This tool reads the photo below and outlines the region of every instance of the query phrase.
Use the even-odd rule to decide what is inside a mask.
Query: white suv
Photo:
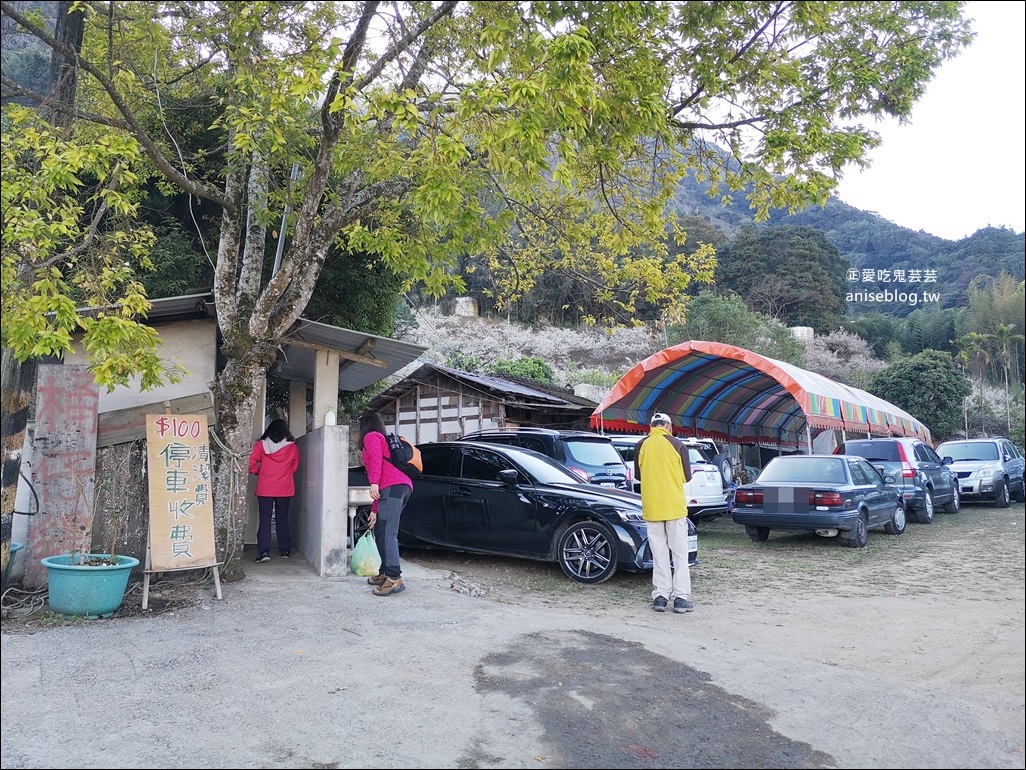
[[[695,524],[715,519],[727,512],[727,493],[724,486],[720,470],[714,460],[716,446],[711,442],[701,439],[677,437],[689,448],[689,459],[692,470],[692,477],[686,482],[684,491],[687,501],[689,517]],[[634,490],[640,493],[640,484],[637,480],[635,461],[636,446],[646,435],[611,435],[609,438],[631,471],[634,482]]]

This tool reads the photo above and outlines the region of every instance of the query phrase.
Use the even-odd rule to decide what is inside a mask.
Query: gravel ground
[[[361,578],[319,579],[300,560],[251,566],[246,580],[224,586],[224,601],[214,599],[212,587],[163,583],[144,613],[134,592],[113,620],[63,621],[44,611],[20,616],[6,596],[2,640],[2,768],[168,767],[705,768],[1024,768],[1024,507],[1019,503],[1008,510],[966,505],[958,515],[938,514],[932,525],[910,525],[901,538],[872,531],[867,549],[855,550],[814,536],[776,535],[756,545],[728,520],[700,527],[700,564],[693,569],[695,613],[653,613],[649,606],[650,575],[619,574],[601,587],[572,584],[554,565],[423,551],[403,552],[409,590],[394,597],[374,598]]]

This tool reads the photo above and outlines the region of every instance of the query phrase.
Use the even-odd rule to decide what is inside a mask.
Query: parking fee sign
[[[149,558],[148,573],[216,566],[208,427],[206,415],[164,415],[147,415],[147,463],[149,482]]]

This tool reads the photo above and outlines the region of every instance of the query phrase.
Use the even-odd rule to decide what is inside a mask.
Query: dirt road
[[[580,586],[549,565],[461,555],[403,552],[409,590],[395,597],[375,598],[362,578],[320,579],[298,560],[252,567],[246,580],[225,586],[224,601],[214,600],[210,585],[163,606],[164,615],[140,616],[133,593],[123,616],[108,621],[16,622],[5,616],[2,637],[2,767],[11,768],[415,767],[420,768],[1024,768],[1024,507],[969,507],[893,537],[873,532],[866,550],[848,549],[818,538],[781,535],[756,545],[729,521],[700,528],[700,565],[693,570],[697,611],[686,615],[651,612],[648,575],[619,574],[601,587]]]
[[[1026,558],[1023,505],[1014,503],[1007,511],[982,505],[964,505],[960,514],[938,513],[932,525],[909,524],[904,536],[894,537],[872,530],[867,549],[850,549],[814,535],[772,534],[767,543],[754,543],[727,518],[699,527],[699,565],[692,570],[694,598],[699,610],[685,618],[689,633],[698,632],[713,641],[747,645],[773,652],[801,651],[812,660],[925,683],[940,683],[1024,699],[1024,565]],[[651,575],[620,573],[601,587],[582,586],[566,579],[558,567],[517,560],[412,551],[406,557],[425,566],[453,571],[488,599],[529,607],[570,607],[626,623],[645,614]]]

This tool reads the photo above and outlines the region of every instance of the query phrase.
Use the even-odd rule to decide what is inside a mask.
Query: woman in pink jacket
[[[278,548],[281,558],[290,558],[291,536],[289,521],[290,503],[295,494],[294,475],[299,466],[299,451],[285,421],[274,419],[254,445],[249,460],[249,472],[257,476],[256,491],[260,518],[257,536],[258,549],[257,562],[270,561],[271,531],[272,514],[275,518]]]
[[[413,483],[409,477],[391,463],[384,423],[378,414],[371,412],[361,415],[359,423],[362,449],[361,458],[367,474],[373,501],[370,523],[381,560],[381,566],[378,575],[368,578],[368,583],[374,586],[373,593],[378,596],[385,596],[405,591],[405,585],[401,577],[398,540],[400,518],[413,490]]]

